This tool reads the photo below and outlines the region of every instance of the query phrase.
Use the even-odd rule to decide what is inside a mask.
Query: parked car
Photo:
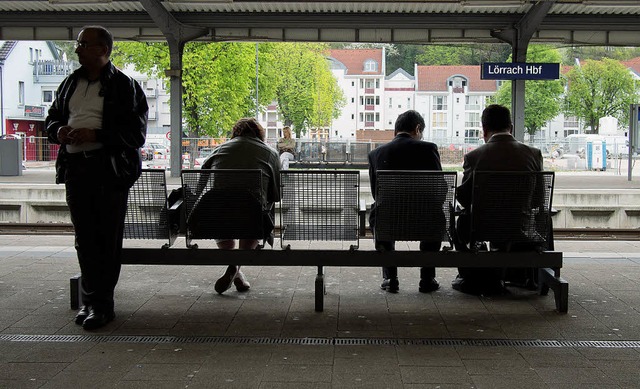
[[[148,143],[147,146],[151,147],[153,150],[153,154],[156,155],[165,156],[169,155],[170,151],[167,147],[161,144],[157,143]]]
[[[206,159],[210,156],[214,149],[212,148],[203,148],[199,150],[198,155],[194,162],[194,168],[199,169],[200,169]]]
[[[140,148],[141,158],[144,161],[148,161],[153,160],[154,156],[154,148],[150,146],[146,145],[144,145],[144,146]]]

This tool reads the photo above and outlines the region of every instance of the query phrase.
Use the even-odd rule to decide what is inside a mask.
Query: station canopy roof
[[[0,5],[0,40],[74,40],[83,25],[98,24],[110,28],[117,40],[164,40],[167,30],[199,32],[188,38],[211,41],[316,41],[333,42],[444,43],[499,42],[493,33],[515,27],[538,1],[516,0],[455,0],[445,1],[429,0],[381,1],[377,0],[355,1],[211,0],[146,0],[136,1],[114,0],[1,0]],[[640,0],[548,0],[553,4],[544,18],[536,28],[531,41],[577,45],[640,46]],[[157,27],[165,22],[164,28]]]

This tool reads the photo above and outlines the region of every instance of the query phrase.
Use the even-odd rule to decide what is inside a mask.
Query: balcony
[[[374,125],[375,125],[373,121],[365,121],[364,125],[366,126],[364,127],[374,127]]]
[[[373,88],[365,88],[365,93],[368,94],[373,94],[375,91],[375,89]]]
[[[158,94],[158,90],[154,88],[155,89],[145,89],[144,91],[145,95],[148,99],[150,98],[154,99],[157,98]]]
[[[37,61],[33,62],[33,79],[35,84],[58,84],[80,66],[78,62],[74,61],[52,60],[46,60],[42,61]]]
[[[367,104],[369,105],[365,105],[365,111],[373,111],[375,110],[375,106],[372,104]]]

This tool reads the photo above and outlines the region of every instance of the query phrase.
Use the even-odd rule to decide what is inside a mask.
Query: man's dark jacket
[[[436,144],[414,139],[407,133],[399,132],[392,141],[375,149],[369,153],[368,157],[369,163],[369,174],[372,193],[375,201],[376,175],[377,170],[427,170],[438,171],[442,170],[439,153]],[[375,224],[375,213],[376,206],[374,202],[371,210],[370,223],[373,227]]]
[[[456,197],[461,206],[466,209],[470,208],[473,188],[473,171],[541,171],[543,167],[543,158],[540,150],[529,146],[519,142],[509,133],[499,133],[492,136],[487,143],[465,155],[463,166],[464,171],[461,185],[457,188]]]
[[[115,184],[127,186],[131,186],[139,176],[141,168],[141,161],[138,149],[145,143],[147,126],[148,106],[144,92],[138,83],[133,79],[126,75],[109,62],[101,71],[100,80],[102,87],[100,92],[104,97],[102,127],[96,130],[96,141],[104,145],[107,167],[113,176],[104,179],[112,178]],[[56,97],[49,111],[46,121],[46,127],[49,141],[56,144],[60,144],[57,136],[58,128],[67,125],[69,117],[69,101],[76,88],[78,79],[86,74],[86,70],[81,67],[63,81],[56,92]],[[56,167],[56,183],[64,183],[64,176],[66,147],[60,147]]]

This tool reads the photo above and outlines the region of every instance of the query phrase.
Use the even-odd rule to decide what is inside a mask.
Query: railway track
[[[570,229],[560,228],[562,229],[554,229],[554,236],[556,240],[640,240],[640,229],[600,229],[596,228]],[[65,223],[0,223],[0,235],[64,235],[73,234],[73,228],[71,224]],[[368,230],[365,238],[372,238],[371,232]]]

